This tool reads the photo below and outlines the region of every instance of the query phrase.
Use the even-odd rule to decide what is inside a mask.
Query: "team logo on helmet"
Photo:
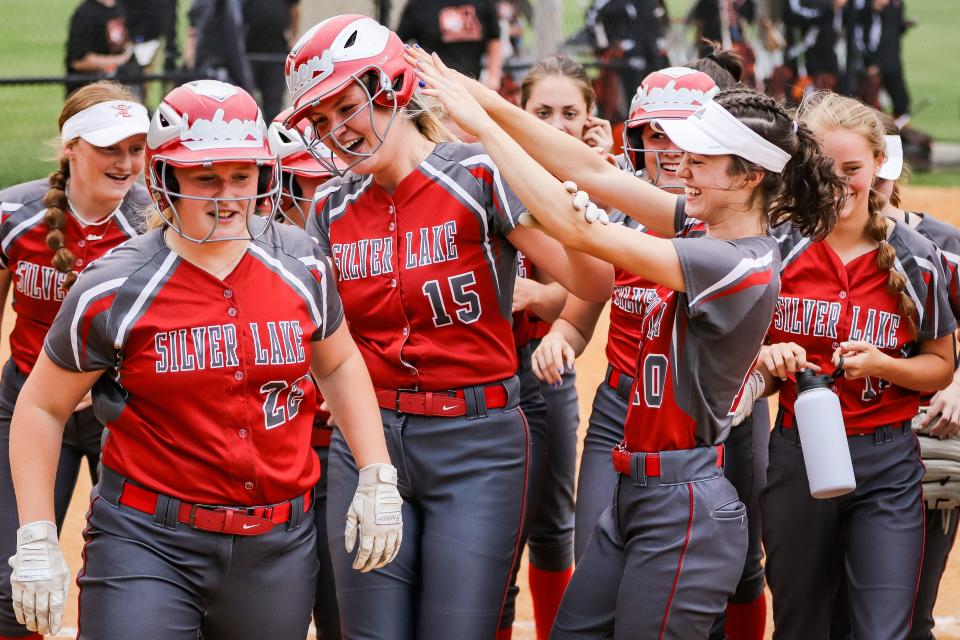
[[[230,147],[251,148],[257,148],[262,146],[264,141],[264,122],[260,121],[233,119],[228,121],[224,119],[224,109],[217,109],[212,119],[197,118],[191,125],[188,114],[184,114],[181,124],[180,133],[180,139],[187,148],[194,151],[198,150]]]

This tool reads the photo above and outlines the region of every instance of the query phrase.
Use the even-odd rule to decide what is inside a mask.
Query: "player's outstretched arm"
[[[358,488],[346,514],[345,547],[350,554],[359,541],[359,548],[352,567],[364,573],[385,566],[396,557],[402,542],[402,499],[397,488],[397,473],[390,461],[383,434],[382,423],[369,373],[345,323],[342,323],[335,332],[326,338],[312,343],[311,367],[319,388],[351,450],[359,470]]]
[[[418,73],[428,87],[423,93],[440,97],[451,115],[464,130],[472,133],[476,114],[460,112],[449,102],[455,88],[472,97],[486,114],[552,175],[575,182],[597,200],[622,211],[659,235],[673,236],[676,196],[663,191],[609,163],[586,144],[527,113],[475,81],[445,67],[437,56],[430,56],[421,50],[410,48],[407,55],[408,62],[417,65]],[[501,172],[507,176],[512,175],[501,165]]]

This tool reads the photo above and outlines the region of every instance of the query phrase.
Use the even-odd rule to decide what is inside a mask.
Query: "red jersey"
[[[54,253],[45,242],[50,229],[43,221],[46,210],[42,201],[49,188],[48,179],[42,179],[12,187],[0,192],[0,265],[11,272],[13,297],[12,304],[17,316],[10,338],[12,359],[23,374],[30,374],[42,347],[43,341],[65,297],[62,286],[67,274],[60,272],[51,265]],[[108,250],[141,232],[143,215],[141,211],[150,204],[150,198],[144,187],[138,184],[133,186],[117,209],[98,223],[86,225],[68,211],[63,231],[66,246],[76,258],[74,269],[79,273]]]
[[[956,319],[960,319],[960,277],[957,272],[960,268],[960,231],[955,226],[943,222],[926,214],[914,212],[905,212],[908,225],[933,243],[941,254],[944,273],[947,278],[947,286],[950,304]],[[921,218],[918,223],[914,224],[917,217]]]
[[[658,286],[649,298],[642,330],[643,334],[625,427],[625,447],[631,451],[654,452],[722,443],[729,432],[735,400],[755,362],[775,306],[778,288],[779,255],[775,240],[767,236],[727,240],[688,236],[699,233],[703,223],[693,219],[682,220],[682,201],[678,208],[678,237],[672,240],[681,264],[686,291],[682,293]]]
[[[228,505],[275,504],[305,493],[319,478],[319,463],[310,446],[316,403],[315,388],[309,373],[311,343],[333,334],[342,320],[342,309],[327,262],[314,243],[301,229],[272,222],[264,235],[252,242],[234,270],[222,281],[181,258],[167,247],[160,230],[149,232],[111,251],[80,276],[68,295],[46,339],[45,351],[56,364],[70,371],[106,371],[94,386],[94,408],[111,432],[102,450],[103,464],[153,490],[188,502]]]
[[[517,369],[515,345],[511,330],[511,304],[516,273],[516,249],[506,240],[523,208],[479,144],[439,143],[431,154],[389,194],[369,177],[350,173],[331,182],[317,193],[317,212],[308,222],[307,229],[334,263],[340,292],[352,335],[360,348],[376,387],[439,391],[493,382],[512,377]]]
[[[806,350],[808,360],[829,373],[833,371],[832,354],[841,342],[863,340],[871,343],[890,357],[910,357],[918,353],[920,341],[936,339],[955,330],[956,324],[949,302],[941,258],[934,244],[899,221],[887,241],[896,251],[895,268],[907,278],[906,291],[917,305],[918,315],[914,320],[919,330],[918,338],[911,337],[907,323],[899,312],[899,297],[887,291],[888,272],[878,269],[875,249],[844,264],[825,241],[812,242],[787,225],[775,230],[782,252],[782,288],[768,339],[770,343],[794,342]],[[917,414],[921,394],[872,376],[856,380],[838,379],[835,383],[848,435],[868,433],[877,427],[912,419]],[[796,384],[786,383],[779,394],[780,407],[788,414],[784,422],[791,425],[796,394]]]
[[[642,277],[620,268],[614,267],[615,283],[611,303],[610,316],[606,354],[609,364],[623,374],[632,376],[636,367],[638,350],[643,338],[642,326],[648,305],[660,300],[656,293],[658,285]],[[642,224],[618,211],[612,215],[611,222],[633,229],[649,233]],[[702,224],[689,229],[688,238],[705,234],[705,228]],[[682,207],[683,198],[679,198],[678,206]]]

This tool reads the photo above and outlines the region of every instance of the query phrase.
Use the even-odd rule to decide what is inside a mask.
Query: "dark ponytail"
[[[769,142],[790,154],[791,158],[781,173],[774,173],[737,156],[733,157],[732,173],[737,176],[761,171],[764,175],[753,195],[759,197],[769,225],[774,226],[790,221],[805,235],[817,240],[826,236],[832,229],[843,206],[845,189],[844,181],[835,174],[833,161],[822,153],[818,142],[810,130],[802,123],[795,123],[775,99],[742,86],[719,92],[715,100],[740,121]]]
[[[733,87],[740,82],[744,68],[743,57],[731,50],[724,50],[720,43],[703,38],[700,43],[711,48],[710,53],[703,57],[693,61],[685,63],[682,66],[702,72],[710,76],[721,90]]]

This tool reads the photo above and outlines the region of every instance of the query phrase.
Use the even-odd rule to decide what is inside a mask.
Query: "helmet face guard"
[[[207,166],[211,163],[185,163],[173,161],[169,158],[157,155],[149,165],[150,185],[167,225],[184,239],[198,243],[256,239],[263,235],[269,226],[268,221],[276,216],[280,201],[279,163],[264,164],[256,163],[259,170],[257,193],[250,196],[226,198],[189,195],[181,192],[179,182],[173,174],[173,167]],[[191,235],[184,230],[183,219],[176,203],[183,200],[212,202],[214,206],[213,220],[207,233],[200,235]],[[244,203],[244,216],[247,235],[213,237],[220,225],[220,212],[222,203]],[[249,162],[249,158],[238,157],[233,159],[222,159],[217,162]],[[260,203],[268,203],[269,211],[259,207]]]
[[[304,228],[309,218],[313,202],[312,193],[309,198],[305,196],[296,181],[297,174],[290,171],[281,171],[281,186],[280,205],[273,215],[275,220]]]
[[[662,189],[682,189],[684,185],[674,171],[673,182],[667,183],[660,180],[665,177],[664,162],[661,156],[668,155],[682,156],[684,151],[678,148],[672,147],[657,149],[646,147],[642,140],[643,127],[651,126],[652,122],[648,121],[628,120],[624,125],[622,134],[624,158],[627,171],[645,179],[654,185]],[[645,160],[648,153],[653,154],[655,167],[652,173],[648,171]]]
[[[367,98],[360,106],[328,132],[321,136],[309,136],[302,127],[290,127],[290,118],[286,123],[289,128],[295,129],[302,140],[306,149],[324,169],[336,176],[342,176],[347,171],[361,162],[375,155],[384,143],[395,119],[401,108],[396,95],[389,83],[389,78],[379,68],[367,71],[379,79],[375,92],[371,93],[368,83],[364,82],[363,77],[351,76],[329,93],[319,97],[311,104],[315,106],[322,101],[333,97],[346,90],[352,82],[360,86]],[[349,123],[364,114],[368,118],[370,130],[378,141],[372,150],[365,152],[355,152],[343,146],[336,137]],[[380,132],[374,119],[375,105],[385,101],[390,112],[386,126]],[[340,162],[336,162],[330,155],[331,152],[340,156]],[[301,110],[302,117],[310,118],[305,112]],[[316,132],[316,125],[311,122],[313,131]]]

